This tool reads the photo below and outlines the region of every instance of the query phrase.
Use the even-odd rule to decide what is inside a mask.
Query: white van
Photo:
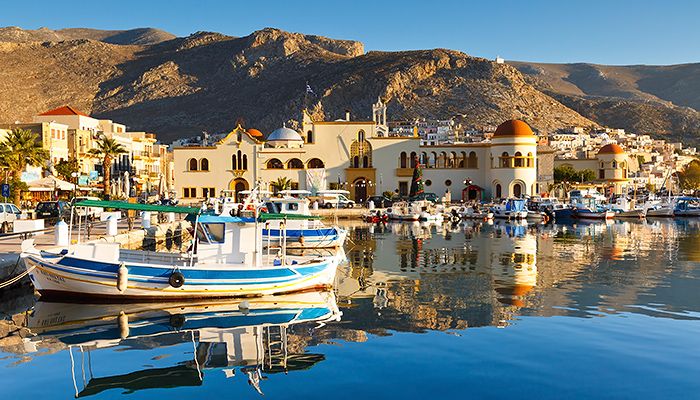
[[[321,206],[321,207],[330,209],[331,208],[352,208],[355,206],[355,202],[347,197],[349,194],[349,192],[344,190],[324,190],[317,192],[317,200]]]
[[[19,219],[22,213],[14,204],[10,203],[0,203],[0,233],[5,233],[12,232],[13,222]]]

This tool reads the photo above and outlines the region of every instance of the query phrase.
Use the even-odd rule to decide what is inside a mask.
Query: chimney
[[[345,119],[346,121],[350,121],[350,111],[351,110],[347,109],[345,111]]]

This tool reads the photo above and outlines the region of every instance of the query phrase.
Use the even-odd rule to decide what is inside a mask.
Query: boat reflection
[[[167,388],[202,385],[205,375],[208,371],[221,370],[227,378],[235,377],[237,370],[245,376],[250,386],[259,393],[263,393],[262,382],[267,374],[308,368],[323,360],[325,356],[289,349],[289,334],[295,325],[308,324],[319,326],[331,321],[338,321],[341,315],[332,292],[310,292],[291,295],[257,298],[235,301],[210,301],[170,304],[81,304],[38,302],[27,318],[27,327],[36,335],[31,341],[58,341],[66,346],[71,358],[71,371],[76,397],[83,397],[97,394],[110,389],[119,388],[130,392],[152,388]],[[92,365],[93,353],[119,346],[119,350],[154,349],[181,345],[190,356],[173,365],[160,368],[147,368],[100,377],[93,376],[100,366]],[[81,359],[78,365],[78,351]],[[113,357],[120,352],[112,352]]]

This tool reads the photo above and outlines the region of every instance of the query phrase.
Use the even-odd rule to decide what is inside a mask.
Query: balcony
[[[399,177],[412,177],[413,173],[413,168],[396,168],[396,176]]]

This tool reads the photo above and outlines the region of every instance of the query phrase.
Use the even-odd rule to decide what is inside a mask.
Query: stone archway
[[[241,197],[240,192],[245,190],[249,190],[249,185],[247,181],[245,179],[241,178],[235,178],[229,182],[229,190],[231,190],[235,191],[235,196],[237,201],[242,201]]]
[[[354,193],[354,199],[356,203],[361,204],[367,199],[367,180],[363,177],[361,177],[356,179],[353,183]]]
[[[513,182],[512,180],[510,187],[510,191],[511,197],[520,198],[527,193],[526,187],[523,181],[519,180],[514,180]]]

